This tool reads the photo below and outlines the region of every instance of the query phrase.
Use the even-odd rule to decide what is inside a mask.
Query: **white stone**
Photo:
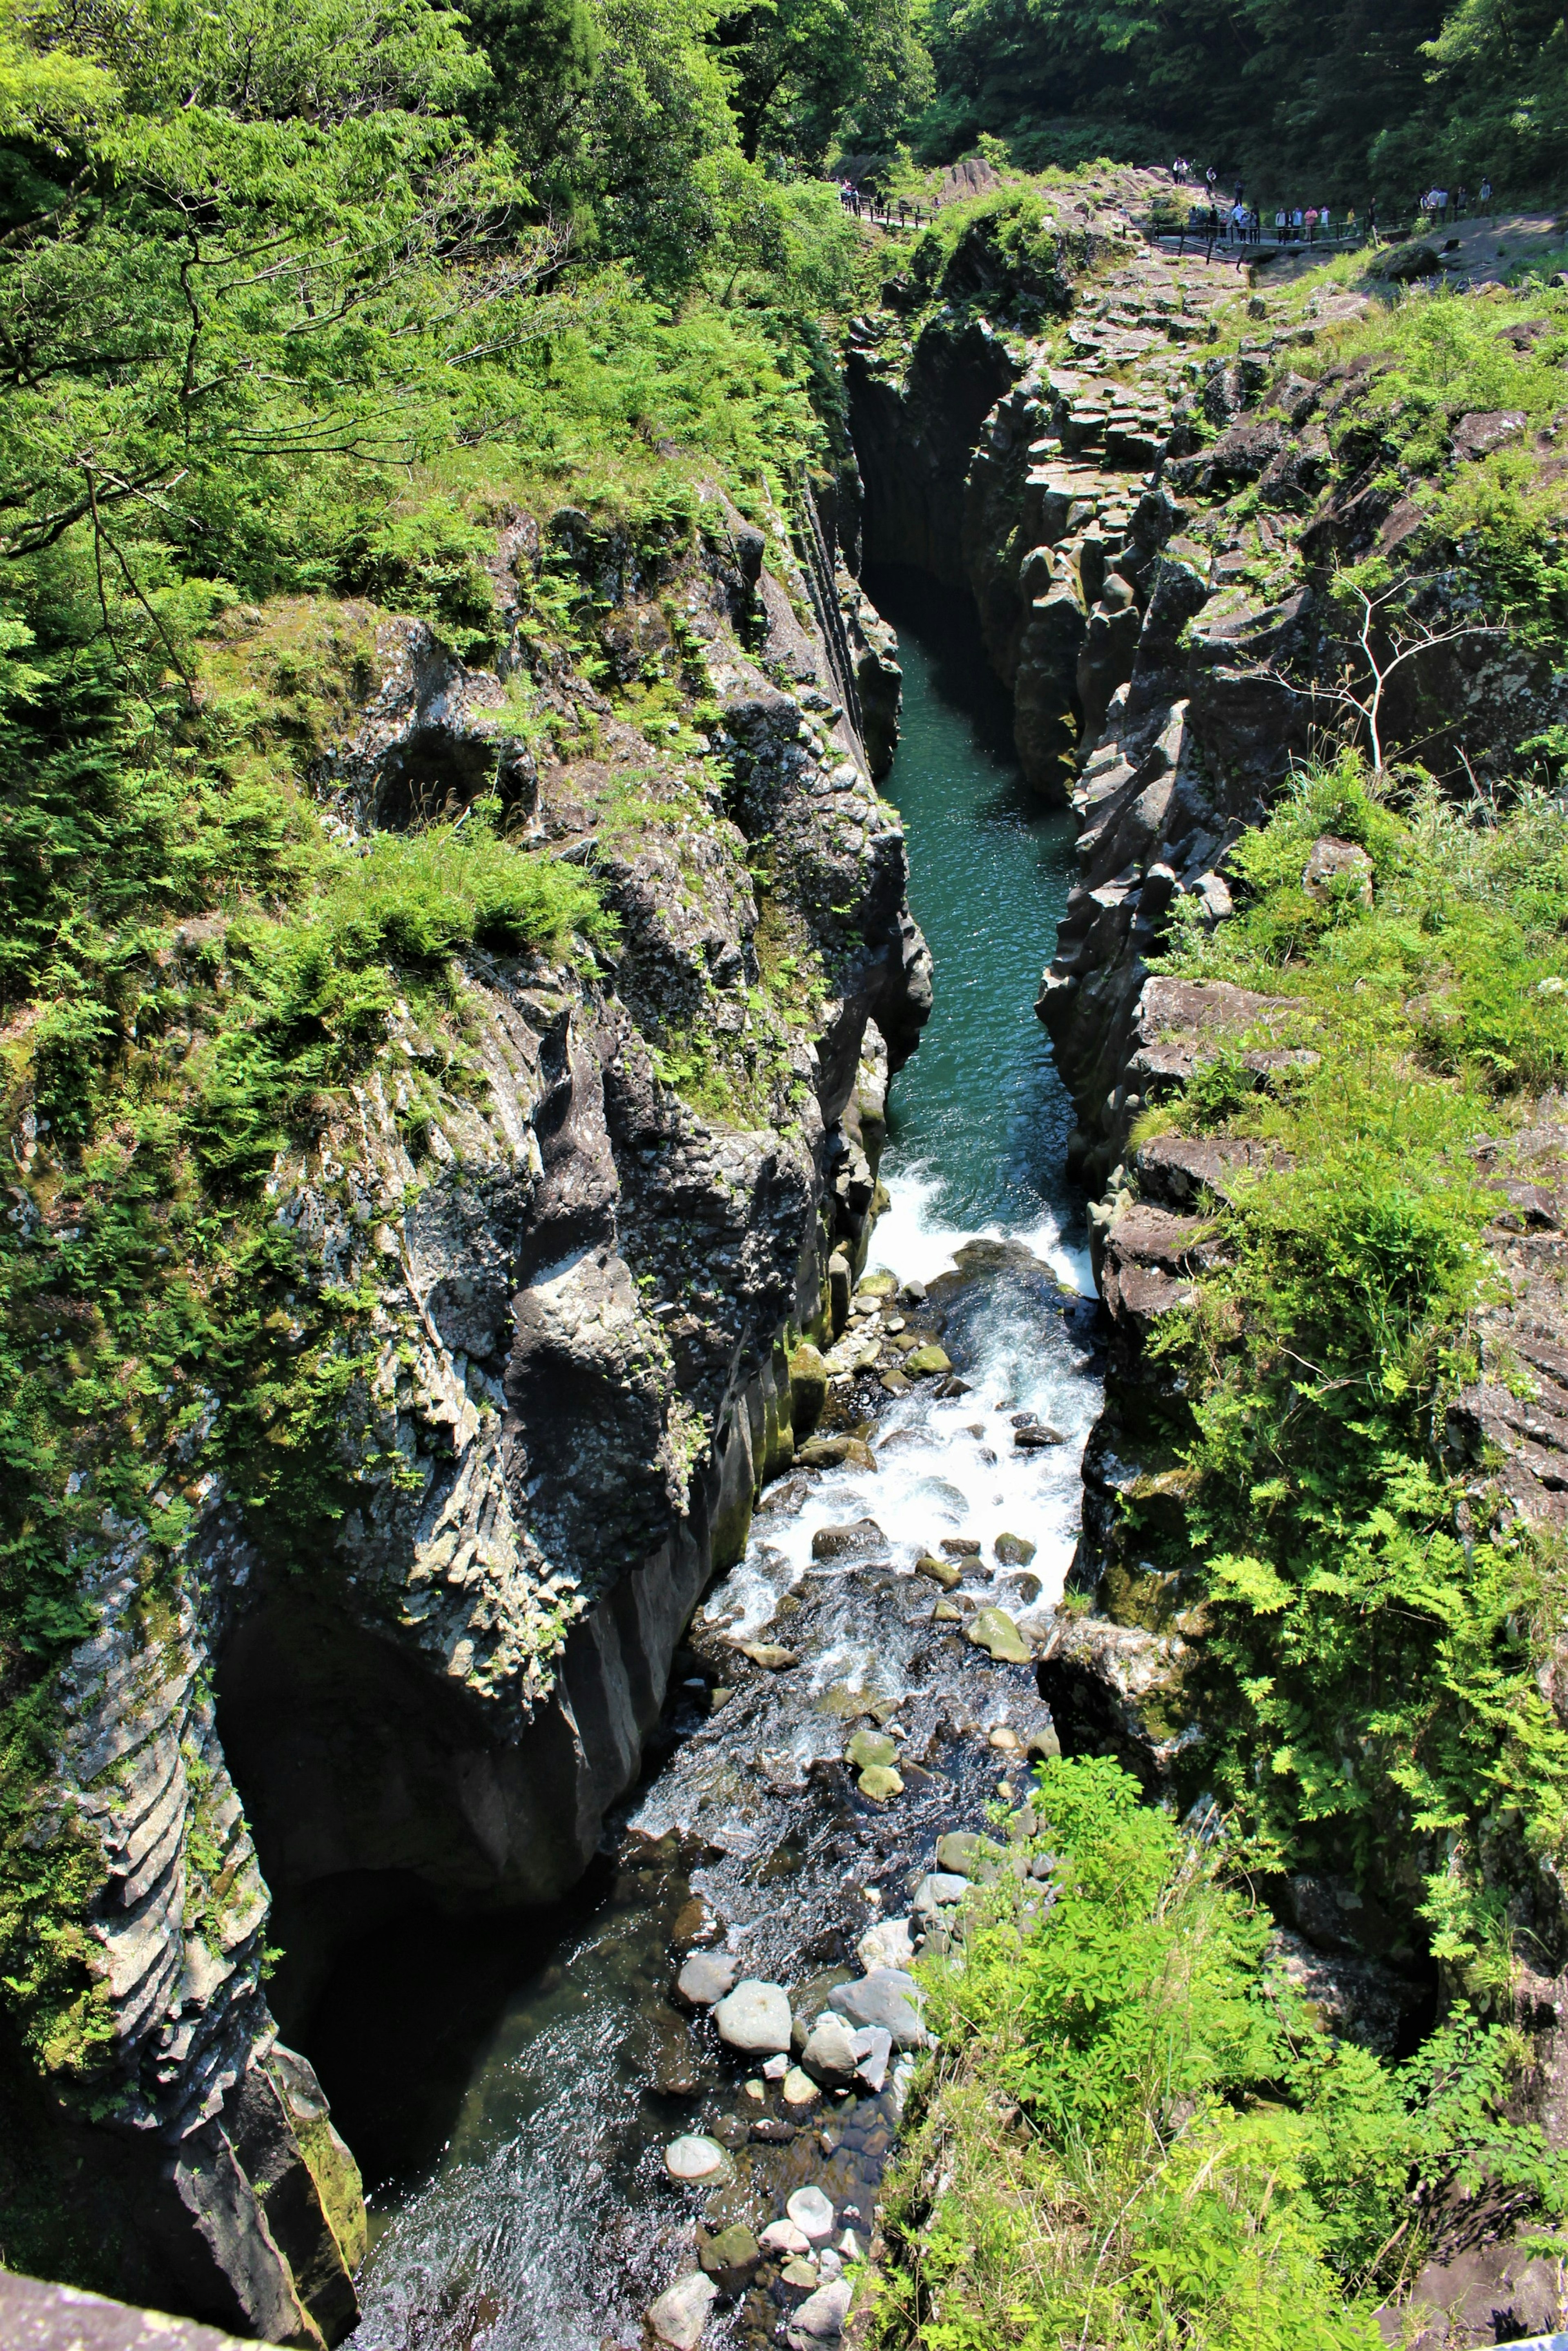
[[[664,2150],[665,2167],[673,2178],[686,2181],[700,2181],[711,2179],[727,2168],[728,2159],[724,2149],[712,2139],[699,2135],[687,2135],[667,2145]]]
[[[718,2002],[713,2012],[720,2037],[727,2045],[747,2053],[785,2053],[789,2049],[792,2023],[788,1997],[780,1986],[747,1979]]]
[[[680,1996],[694,2007],[710,2007],[724,1998],[734,1987],[738,1972],[738,1961],[730,1955],[697,1951],[687,1959],[677,1978],[676,1988]]]
[[[789,2219],[803,2231],[813,2243],[822,2243],[831,2236],[834,2224],[834,2213],[831,2202],[820,2188],[808,2186],[798,2190],[787,2200],[786,2211]]]
[[[833,2084],[846,2084],[856,2072],[860,2054],[855,2046],[856,2036],[843,2018],[831,2010],[825,2010],[811,2026],[801,2056],[801,2066],[815,2078]]]
[[[797,2106],[810,2105],[821,2095],[819,2085],[800,2066],[790,2066],[784,2074],[782,2093],[786,2104]]]
[[[862,1936],[856,1946],[856,1955],[862,1969],[868,1973],[880,1969],[907,1969],[915,1955],[909,1917],[883,1919]]]
[[[789,2056],[779,2053],[768,2058],[761,2069],[764,2079],[776,2082],[782,2080],[791,2069]]]
[[[864,2253],[855,2231],[852,2229],[847,2228],[839,2241],[837,2249],[843,2261],[857,2262],[864,2259]]]
[[[674,2351],[694,2351],[700,2341],[718,2291],[710,2279],[699,2272],[680,2279],[650,2306],[645,2316],[656,2340]]]

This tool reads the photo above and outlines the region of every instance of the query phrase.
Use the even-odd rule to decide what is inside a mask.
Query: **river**
[[[373,2222],[358,2351],[632,2351],[647,2303],[693,2263],[696,2226],[772,2220],[793,2188],[819,2184],[863,2244],[897,2119],[897,2083],[795,2110],[669,2003],[674,1952],[704,1941],[736,1954],[742,1972],[800,1989],[853,1964],[853,1942],[875,1919],[901,1914],[944,1829],[980,1827],[1023,1742],[1050,1731],[1029,1667],[994,1664],[932,1615],[938,1594],[911,1566],[947,1531],[981,1540],[965,1583],[1024,1616],[1058,1597],[1077,1532],[1079,1457],[1099,1399],[1086,1259],[1059,1176],[1070,1113],[1031,1001],[1071,879],[1071,820],[1040,812],[1019,778],[972,643],[883,589],[904,644],[904,732],[889,786],[909,837],[912,903],[936,962],[936,1008],[916,1055],[894,1085],[883,1175],[893,1202],[875,1231],[870,1262],[930,1291],[909,1309],[939,1333],[967,1392],[878,1396],[864,1421],[877,1466],[790,1474],[766,1495],[745,1560],[711,1593],[677,1661],[676,1687],[640,1788],[609,1831],[601,1859],[569,1908],[532,1926],[402,1918],[346,1958],[310,2041],[339,2120],[365,2166]],[[771,2268],[713,2316],[705,2342],[761,2348],[801,2295]],[[882,1806],[860,1795],[839,1758],[857,1719],[894,1739],[905,1792]],[[664,2145],[701,2130],[730,2148],[730,2176],[716,2188],[679,2186],[665,2174]],[[872,1562],[813,1560],[815,1531],[865,1516],[883,1531],[885,1556]],[[728,1642],[764,1635],[800,1657],[789,1672],[736,1671]],[[1054,1425],[1062,1444],[1019,1452],[1010,1425],[1020,1413]],[[996,1566],[991,1547],[1003,1531],[1035,1543],[1027,1574]]]

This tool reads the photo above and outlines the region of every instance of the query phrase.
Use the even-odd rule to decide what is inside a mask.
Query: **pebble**
[[[783,2078],[782,2095],[787,2105],[798,2106],[805,2106],[814,2102],[821,2094],[817,2084],[800,2066],[790,2066]]]
[[[761,2069],[764,2079],[772,2082],[781,2081],[790,2069],[789,2057],[781,2053],[769,2057]]]
[[[988,1735],[988,1743],[993,1750],[1010,1754],[1021,1752],[1022,1742],[1014,1729],[1006,1723],[993,1727]]]
[[[810,2185],[794,2191],[786,2203],[786,2216],[801,2231],[813,2244],[824,2242],[831,2234],[834,2223],[834,2210],[831,2202],[820,2188]]]
[[[676,1979],[676,1990],[681,1998],[693,2007],[712,2007],[733,1989],[738,1973],[738,1961],[730,1955],[698,1951],[686,1959]]]
[[[761,2231],[759,2242],[763,2249],[782,2253],[805,2253],[810,2251],[811,2241],[795,2222],[786,2218],[773,2222]]]
[[[883,1802],[903,1792],[906,1784],[898,1771],[887,1765],[873,1765],[861,1771],[856,1782],[860,1792],[874,1802]]]
[[[672,2177],[684,2181],[701,2181],[713,2179],[728,2168],[728,2159],[724,2150],[715,2140],[701,2135],[686,2135],[667,2145],[664,2150],[665,2166]]]
[[[712,2011],[719,2035],[727,2045],[747,2053],[782,2053],[789,2050],[792,2022],[787,1993],[777,1985],[749,1979],[739,1983]]]
[[[963,1622],[963,1610],[945,1596],[936,1603],[932,1612],[931,1621],[935,1624],[958,1624]]]
[[[677,2281],[650,2306],[645,2315],[655,2340],[675,2351],[693,2351],[702,2337],[712,2305],[717,2298],[717,2287],[699,2271]]]
[[[756,2103],[762,2103],[766,2095],[766,2085],[761,2079],[749,2079],[743,2084],[743,2094]]]
[[[868,1973],[881,1969],[905,1969],[914,1957],[910,1921],[906,1917],[881,1921],[860,1938],[856,1946],[856,1955],[862,1968]]]
[[[815,2264],[808,2259],[795,2254],[781,2265],[779,2273],[781,2281],[789,2285],[800,2288],[815,2288],[819,2281],[819,2274]]]
[[[740,1654],[760,1667],[770,1672],[785,1671],[800,1664],[799,1654],[778,1644],[742,1642],[735,1645]]]

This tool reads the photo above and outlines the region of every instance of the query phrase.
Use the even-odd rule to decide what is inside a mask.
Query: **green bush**
[[[1178,2342],[1206,2351],[1369,2351],[1381,2341],[1373,2311],[1421,2265],[1444,2195],[1490,2182],[1550,2223],[1568,2207],[1568,2164],[1534,2127],[1510,2121],[1511,2036],[1464,2021],[1443,2029],[1414,2060],[1394,2065],[1327,2034],[1291,1991],[1270,1950],[1271,1920],[1255,1906],[1221,1836],[1205,1841],[1141,1803],[1137,1785],[1112,1761],[1082,1758],[1040,1768],[1027,1822],[1015,1824],[996,1888],[971,1897],[958,1969],[941,1959],[922,1966],[940,2047],[916,2097],[911,2134],[889,2189],[890,2259],[876,2285],[876,2342],[936,2351],[1054,2351],[1065,2341],[1145,2351]],[[1053,1901],[1028,1867],[1050,1856]]]

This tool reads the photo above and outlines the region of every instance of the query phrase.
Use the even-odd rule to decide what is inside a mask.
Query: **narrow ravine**
[[[875,1231],[869,1261],[901,1285],[882,1308],[938,1335],[958,1375],[892,1395],[861,1374],[839,1374],[825,1424],[870,1440],[874,1464],[792,1472],[765,1495],[746,1558],[710,1594],[681,1654],[662,1747],[570,1917],[528,1928],[405,1922],[352,1954],[319,2018],[315,2052],[336,2111],[371,2173],[373,2243],[361,2278],[361,2351],[591,2351],[642,2343],[647,2304],[695,2262],[697,2227],[765,2226],[801,2186],[820,2187],[834,2203],[833,2243],[868,2244],[900,2101],[901,2074],[800,2106],[670,2003],[674,1968],[694,1946],[732,1954],[741,1975],[787,1986],[798,2019],[857,1967],[854,1945],[877,1920],[903,1916],[944,1832],[981,1827],[999,1783],[1052,1736],[1030,1665],[998,1663],[962,1638],[962,1613],[996,1599],[1022,1622],[1058,1598],[1077,1534],[1080,1454],[1098,1402],[1086,1261],[1059,1174],[1070,1112],[1030,1007],[1033,985],[1069,886],[1071,820],[1041,813],[999,747],[971,648],[881,583],[904,643],[904,734],[889,789],[908,830],[913,904],[936,958],[936,1010],[914,1061],[896,1082],[883,1172],[893,1203]],[[705,2342],[761,2346],[808,2290],[773,2258],[713,2312]],[[841,1759],[856,1725],[893,1740],[904,1791],[884,1804],[867,1799]],[[698,2132],[728,2150],[728,2177],[686,2187],[667,2176],[665,2145]],[[913,1566],[945,1537],[978,1540],[952,1602]],[[820,1530],[869,1518],[882,1537],[852,1556],[813,1557]],[[787,1646],[797,1665],[770,1671],[737,1655],[740,1640]],[[1025,1449],[1012,1423],[1025,1415],[1057,1430],[1061,1443]],[[1027,1567],[995,1560],[1001,1532],[1035,1546]]]

